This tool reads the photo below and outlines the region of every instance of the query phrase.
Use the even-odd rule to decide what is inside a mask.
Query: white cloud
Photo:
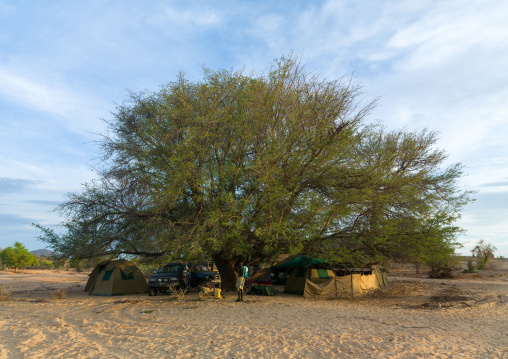
[[[50,82],[46,79],[40,80],[17,74],[12,70],[0,65],[0,92],[1,96],[24,107],[28,107],[51,115],[65,125],[69,129],[83,133],[86,131],[91,131],[96,130],[102,127],[102,122],[99,117],[100,111],[103,110],[104,105],[96,99],[88,98],[71,90],[67,84],[56,82]]]
[[[478,47],[478,51],[488,48],[493,48],[508,45],[508,31],[506,25],[506,19],[508,15],[508,7],[500,2],[483,2],[475,4],[471,2],[465,3],[453,3],[447,2],[437,3],[436,8],[426,14],[416,22],[398,30],[387,43],[387,48],[410,51],[408,58],[399,64],[403,71],[413,71],[436,66],[458,58],[467,62],[467,58],[461,59],[472,47]]]
[[[69,163],[56,159],[56,160],[43,163],[28,162],[29,158],[24,162],[14,159],[5,158],[0,158],[0,171],[5,177],[25,179],[31,181],[37,181],[37,188],[46,190],[67,192],[78,190],[80,184],[88,181],[94,178],[94,174],[90,168],[83,164],[79,163]]]
[[[185,10],[169,7],[165,7],[163,11],[163,19],[169,21],[168,25],[172,26],[178,25],[187,29],[193,29],[197,31],[202,31],[206,29],[219,26],[222,23],[223,19],[222,15],[217,11],[213,9],[201,7],[197,7],[190,10]]]

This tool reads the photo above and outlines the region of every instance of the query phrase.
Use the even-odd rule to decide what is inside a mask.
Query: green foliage
[[[430,257],[426,260],[426,264],[430,267],[429,273],[429,277],[434,278],[449,278],[453,277],[452,272],[458,269],[460,260],[456,255],[443,252],[439,252]]]
[[[46,260],[42,260],[40,264],[48,269],[52,269],[54,268],[54,264],[50,261]]]
[[[403,260],[421,263],[432,260],[436,251],[447,252],[457,246],[455,238],[461,229],[452,225],[462,207],[470,200],[467,193],[458,193],[457,180],[463,172],[460,164],[441,169],[447,154],[435,148],[438,134],[424,130],[420,132],[388,131],[378,124],[365,124],[365,118],[376,104],[362,102],[361,91],[350,79],[326,81],[304,71],[298,61],[291,57],[278,60],[268,75],[263,77],[246,76],[238,72],[205,70],[202,82],[189,82],[183,74],[156,93],[132,94],[129,102],[119,106],[110,125],[110,135],[102,138],[103,165],[97,180],[84,185],[81,193],[73,193],[58,209],[65,219],[63,233],[36,225],[44,233],[41,237],[60,257],[77,259],[124,254],[161,259],[178,259],[213,258],[226,282],[234,281],[234,260],[270,259],[282,254],[306,253],[329,261],[362,265],[382,263],[390,259]]]
[[[3,265],[10,267],[13,267],[17,272],[17,268],[23,268],[34,265],[35,266],[39,265],[38,259],[33,255],[19,242],[15,242],[14,246],[5,248],[0,254]]]
[[[474,260],[468,260],[467,263],[468,268],[466,269],[464,269],[463,273],[476,273],[476,267],[473,261]]]
[[[472,252],[473,256],[477,258],[477,269],[480,270],[487,268],[489,261],[494,258],[494,252],[498,249],[491,244],[487,243],[482,239],[478,241],[478,244],[473,248]]]
[[[72,258],[69,262],[69,268],[74,268],[78,269],[80,265],[80,259],[76,258]]]
[[[455,250],[458,247],[457,243],[450,240],[446,240],[439,236],[435,236],[432,240],[423,243],[426,243],[418,247],[422,250],[420,257],[423,258],[424,262],[429,268],[429,277],[434,278],[448,278],[452,277],[452,271],[459,269],[460,257],[456,255]]]
[[[132,258],[131,261],[145,276],[151,276],[155,270],[156,271],[159,267],[159,266],[169,261],[165,260],[145,260],[147,259],[141,260],[136,258]]]

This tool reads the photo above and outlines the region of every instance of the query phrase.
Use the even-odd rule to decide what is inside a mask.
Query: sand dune
[[[92,297],[83,292],[87,277],[86,273],[43,271],[15,273],[0,271],[0,284],[12,291],[11,300],[0,301],[0,358],[296,358],[508,358],[508,271],[479,276],[465,275],[449,280],[432,280],[406,273],[392,273],[389,278],[390,285],[382,291],[366,297],[343,300],[311,300],[298,296],[281,294],[273,297],[246,296],[247,302],[235,303],[235,293],[228,293],[224,300],[200,300],[196,292],[190,292],[182,302],[167,296],[150,297],[145,295],[114,297]],[[58,300],[52,295],[56,289],[65,289],[67,296]]]

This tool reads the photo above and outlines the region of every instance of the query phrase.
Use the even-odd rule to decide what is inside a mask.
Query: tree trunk
[[[218,270],[221,277],[221,284],[223,292],[232,291],[236,291],[236,284],[237,274],[234,266],[236,260],[232,259],[223,258],[225,257],[223,253],[219,252],[220,253],[213,254],[212,258]]]

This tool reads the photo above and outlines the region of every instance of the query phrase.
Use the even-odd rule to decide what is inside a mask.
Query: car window
[[[177,273],[180,271],[181,267],[180,265],[166,265],[160,268],[159,267],[158,273]]]
[[[194,271],[197,272],[209,272],[209,270],[206,266],[200,265],[195,265],[193,268]]]

